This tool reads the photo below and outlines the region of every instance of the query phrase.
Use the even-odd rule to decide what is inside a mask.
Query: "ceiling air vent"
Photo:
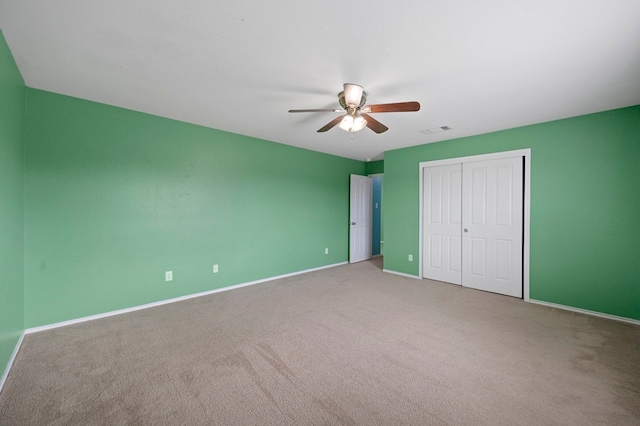
[[[428,135],[432,134],[439,133],[446,131],[453,130],[448,126],[440,126],[442,127],[437,127],[421,131],[419,132]]]

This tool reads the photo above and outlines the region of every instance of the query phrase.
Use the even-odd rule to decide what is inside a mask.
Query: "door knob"
[[[351,225],[356,225],[356,222],[351,222]]]
[[[467,233],[468,231],[467,227],[466,229],[465,227],[464,232]]]

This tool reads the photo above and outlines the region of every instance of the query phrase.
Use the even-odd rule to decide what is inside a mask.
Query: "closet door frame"
[[[449,165],[477,161],[482,161],[493,160],[512,157],[524,157],[524,177],[523,200],[524,204],[523,219],[523,261],[522,265],[523,271],[523,298],[526,302],[530,300],[530,195],[531,155],[531,148],[525,149],[453,158],[423,162],[419,163],[419,254],[418,258],[419,262],[419,276],[422,280],[423,274],[423,222],[424,218],[423,205],[423,181],[424,169],[428,167]]]

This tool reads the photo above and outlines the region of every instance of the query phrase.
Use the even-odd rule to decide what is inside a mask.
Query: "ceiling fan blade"
[[[363,91],[363,87],[358,85],[349,83],[346,83],[343,85],[344,89],[344,97],[346,105],[352,105],[359,106],[362,98]]]
[[[343,110],[339,109],[293,109],[288,111],[290,113],[297,113],[316,112],[343,112]]]
[[[384,132],[388,130],[388,127],[387,127],[369,115],[365,113],[361,113],[360,115],[364,117],[367,122],[367,127],[368,127],[375,132],[379,134]]]
[[[362,110],[367,113],[395,112],[403,112],[418,111],[420,110],[420,106],[419,102],[413,101],[409,102],[404,102],[383,104],[369,105]]]
[[[333,120],[318,130],[316,131],[319,132],[325,132],[329,130],[338,124],[342,120],[344,116],[340,116],[338,117],[337,117]]]

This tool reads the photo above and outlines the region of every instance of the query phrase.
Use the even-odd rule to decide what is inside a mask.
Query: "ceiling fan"
[[[289,110],[289,113],[318,112],[341,112],[346,111],[345,115],[337,117],[321,128],[316,132],[325,132],[337,125],[344,130],[351,132],[355,132],[367,127],[377,133],[382,133],[388,130],[387,127],[369,115],[370,113],[393,112],[404,112],[419,111],[420,105],[417,101],[369,105],[366,105],[367,94],[363,89],[363,87],[355,84],[345,83],[343,91],[338,94],[338,98],[342,109],[303,109]]]

